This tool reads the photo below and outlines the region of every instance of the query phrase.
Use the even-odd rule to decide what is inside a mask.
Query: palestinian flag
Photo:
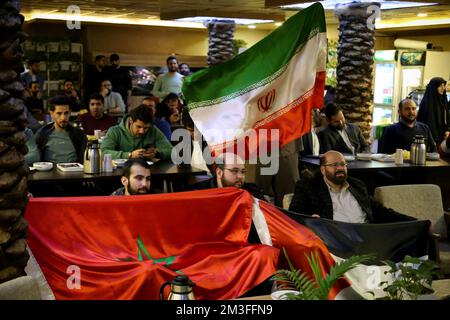
[[[298,13],[289,19],[280,27],[249,49],[227,62],[198,72],[185,79],[183,90],[191,117],[214,153],[218,154],[227,151],[236,152],[231,149],[243,141],[246,152],[245,156],[240,154],[242,158],[249,159],[249,154],[254,154],[257,148],[270,148],[272,140],[277,147],[281,147],[310,130],[311,122],[311,108],[321,108],[323,101],[327,50],[326,29],[324,10],[321,4],[316,3]],[[251,143],[244,137],[257,138],[258,144]],[[280,129],[277,134],[269,129]]]
[[[388,260],[397,263],[401,262],[406,255],[422,259],[428,259],[430,221],[421,220],[379,224],[366,224],[348,223],[304,215],[293,212],[281,210],[291,218],[307,227],[322,239],[336,262],[340,262],[354,255],[375,254],[374,259],[358,266],[346,273],[346,277],[351,283],[351,287],[343,290],[336,299],[372,299],[382,297],[386,295],[380,283],[384,281],[391,282],[391,278],[383,272],[391,269],[383,262]]]
[[[235,188],[225,188],[190,192],[150,195],[113,197],[34,198],[29,201],[25,215],[29,225],[28,245],[32,255],[26,272],[38,280],[44,299],[159,299],[159,291],[162,284],[181,274],[187,275],[195,284],[194,291],[196,299],[216,300],[237,298],[245,294],[272,276],[278,268],[288,268],[279,249],[286,248],[295,267],[303,270],[314,277],[305,256],[317,251],[320,261],[320,267],[323,274],[328,273],[334,262],[323,242],[311,231],[282,213],[279,209],[268,203],[254,199],[247,191]],[[330,293],[330,298],[334,298],[342,289],[349,286],[348,282],[344,279],[337,282]],[[257,231],[258,243],[249,243],[249,237],[252,221]]]

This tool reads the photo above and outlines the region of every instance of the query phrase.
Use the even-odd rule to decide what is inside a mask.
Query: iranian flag
[[[327,48],[325,19],[323,5],[316,3],[294,15],[280,27],[246,51],[227,62],[198,72],[184,80],[183,91],[192,119],[214,153],[219,154],[243,141],[247,151],[253,154],[255,147],[266,145],[273,140],[277,140],[276,144],[279,148],[310,130],[311,122],[311,108],[321,108],[323,101]],[[248,137],[257,137],[258,145],[248,142]],[[247,152],[244,158],[249,158]]]

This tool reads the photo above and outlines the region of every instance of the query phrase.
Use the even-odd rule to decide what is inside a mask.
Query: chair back
[[[442,238],[447,238],[447,232],[444,217],[444,212],[440,187],[432,184],[418,184],[414,185],[401,185],[377,187],[374,193],[374,198],[385,206],[403,214],[423,220],[430,220],[432,224],[432,228],[433,232],[440,234]]]

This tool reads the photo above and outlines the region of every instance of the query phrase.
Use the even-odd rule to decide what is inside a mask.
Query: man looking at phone
[[[120,124],[110,128],[107,133],[101,146],[102,154],[111,154],[113,159],[144,158],[148,160],[159,159],[170,159],[172,148],[171,144],[160,130],[153,125],[153,113],[146,105],[141,105],[132,110],[121,122]]]

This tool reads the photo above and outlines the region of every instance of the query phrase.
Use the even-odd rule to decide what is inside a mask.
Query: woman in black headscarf
[[[420,104],[417,120],[426,124],[430,127],[432,135],[436,143],[439,144],[445,137],[446,132],[450,130],[450,120],[449,107],[445,90],[446,82],[443,78],[437,77],[431,79],[427,86],[422,100]]]

